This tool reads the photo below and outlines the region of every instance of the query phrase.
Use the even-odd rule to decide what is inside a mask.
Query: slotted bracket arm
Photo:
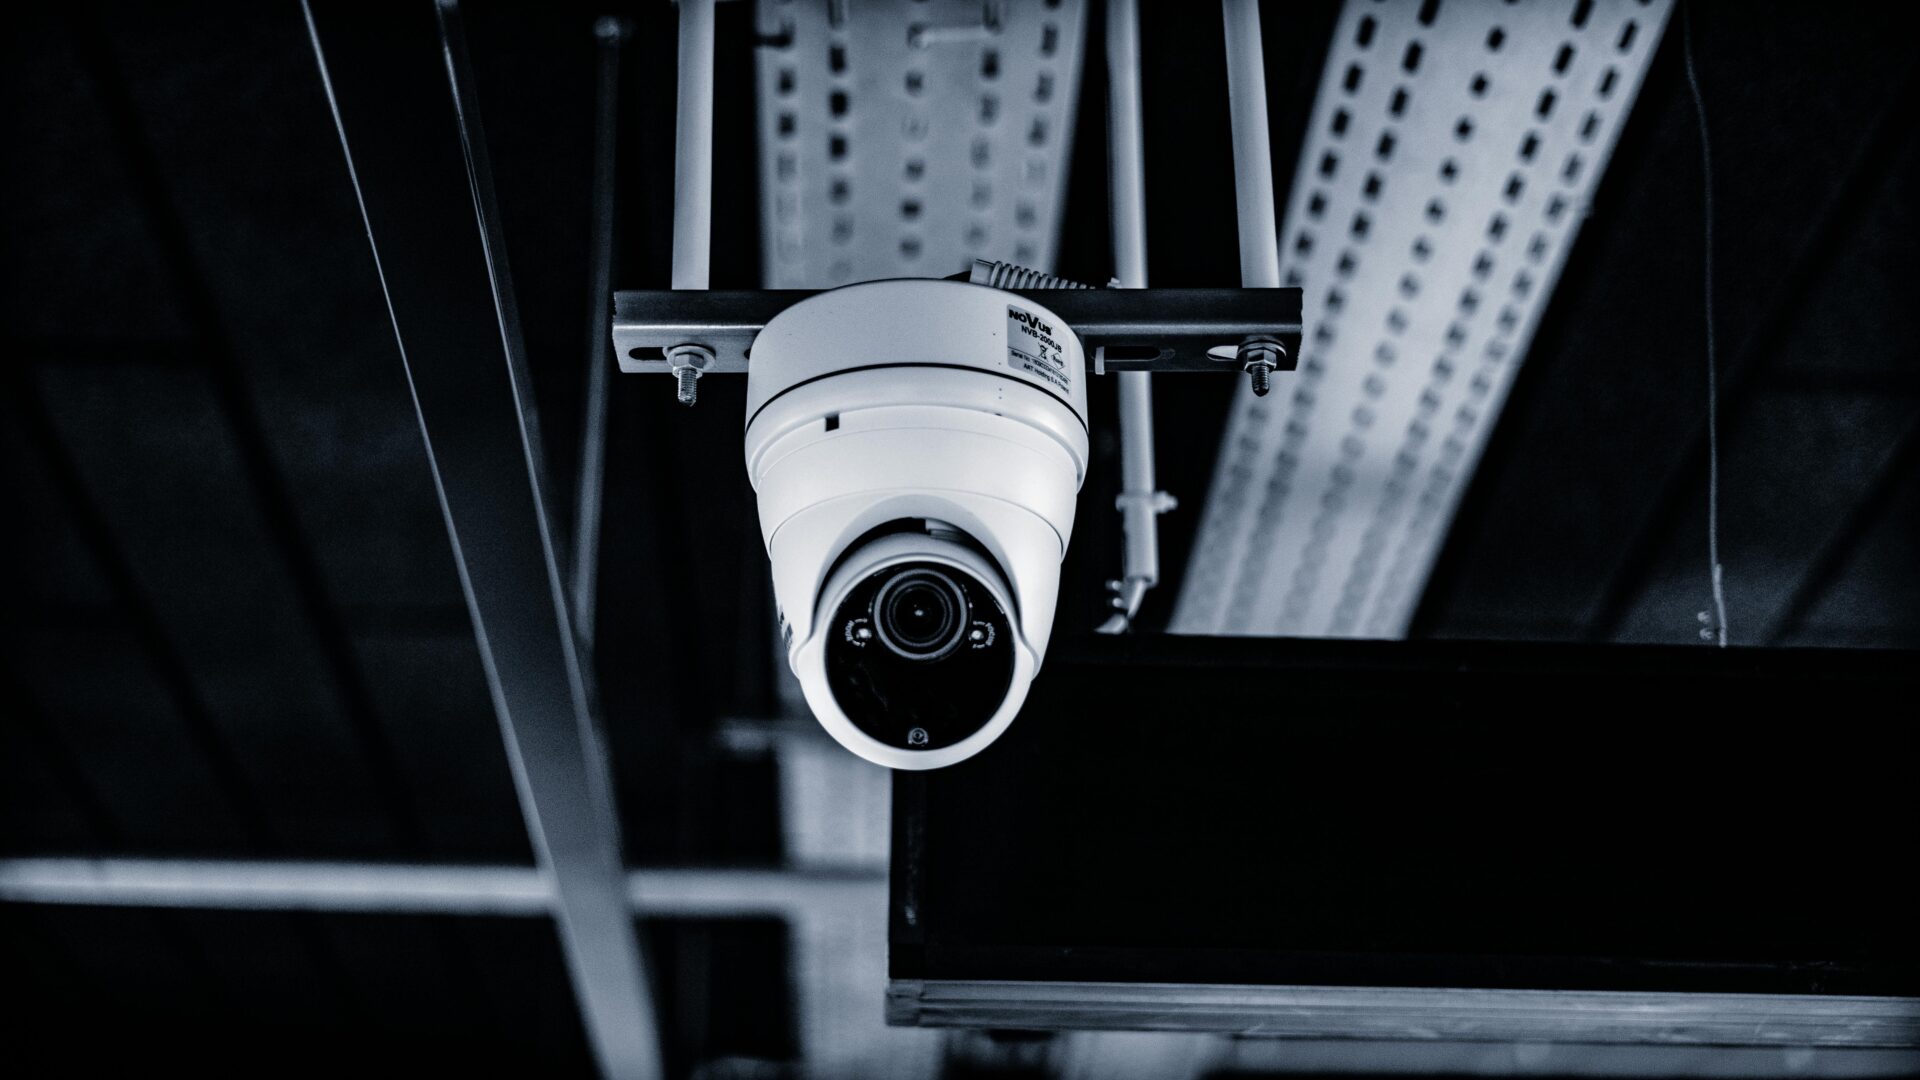
[[[1302,302],[1299,288],[1270,289],[1079,289],[1011,290],[1042,304],[1066,321],[1080,338],[1095,372],[1144,371],[1164,373],[1210,372],[1241,373],[1240,346],[1250,340],[1271,339],[1283,350],[1276,368],[1292,370],[1300,347]],[[759,291],[624,291],[616,293],[612,335],[621,370],[630,373],[669,373],[668,349],[699,344],[714,354],[706,373],[745,373],[754,338],[775,315],[815,293],[807,290]]]

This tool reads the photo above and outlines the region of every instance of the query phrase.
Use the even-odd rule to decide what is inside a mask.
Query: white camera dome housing
[[[821,293],[795,304],[766,324],[751,348],[745,449],[792,667],[814,714],[836,739],[861,757],[893,768],[924,769],[955,763],[983,750],[1010,725],[1043,658],[1055,611],[1060,571],[1089,454],[1084,359],[1078,338],[1053,312],[1016,294],[955,281],[913,279],[870,282]]]

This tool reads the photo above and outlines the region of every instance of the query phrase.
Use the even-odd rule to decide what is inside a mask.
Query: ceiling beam
[[[546,916],[554,910],[558,899],[551,877],[532,866],[311,861],[106,858],[67,856],[0,859],[0,903],[211,910],[291,911],[482,916]],[[813,870],[669,868],[627,871],[622,878],[621,894],[628,909],[651,917],[803,917],[826,914],[884,898],[886,879],[884,869]]]
[[[1270,206],[1241,206],[1243,283],[1303,286],[1308,335],[1294,371],[1266,398],[1244,387],[1233,404],[1169,629],[1179,634],[1404,638],[1454,512],[1492,431],[1660,40],[1671,3],[1605,0],[1595,3],[1378,5],[1354,1],[1344,6],[1326,60],[1279,237]],[[1229,64],[1237,163],[1265,155],[1265,127],[1238,117],[1261,87],[1234,72],[1259,61],[1251,6],[1227,6],[1231,22]]]
[[[893,980],[888,989],[889,1020],[902,1024],[1030,1030],[1150,1030],[1211,1032],[1252,1037],[1658,1045],[1911,1049],[1920,1045],[1920,998],[1866,996],[1348,986],[1225,985],[1094,982]]]

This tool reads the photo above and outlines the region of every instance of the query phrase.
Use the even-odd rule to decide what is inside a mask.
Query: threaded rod
[[[1092,286],[1014,264],[981,259],[976,259],[969,276],[969,283],[1004,289],[1092,289]]]

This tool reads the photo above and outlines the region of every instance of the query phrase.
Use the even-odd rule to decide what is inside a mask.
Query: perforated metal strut
[[[1085,10],[1084,0],[835,0],[761,0],[756,4],[762,215],[767,285],[777,288],[822,288],[866,280],[907,276],[939,277],[965,270],[976,257],[1044,268],[1054,265],[1079,86]]]
[[[1393,637],[1404,633],[1451,518],[1557,278],[1667,20],[1669,0],[1561,0],[1531,4],[1350,2],[1338,23],[1279,239],[1282,280],[1303,287],[1312,330],[1288,394],[1242,393],[1234,406],[1171,628],[1174,632]]]

